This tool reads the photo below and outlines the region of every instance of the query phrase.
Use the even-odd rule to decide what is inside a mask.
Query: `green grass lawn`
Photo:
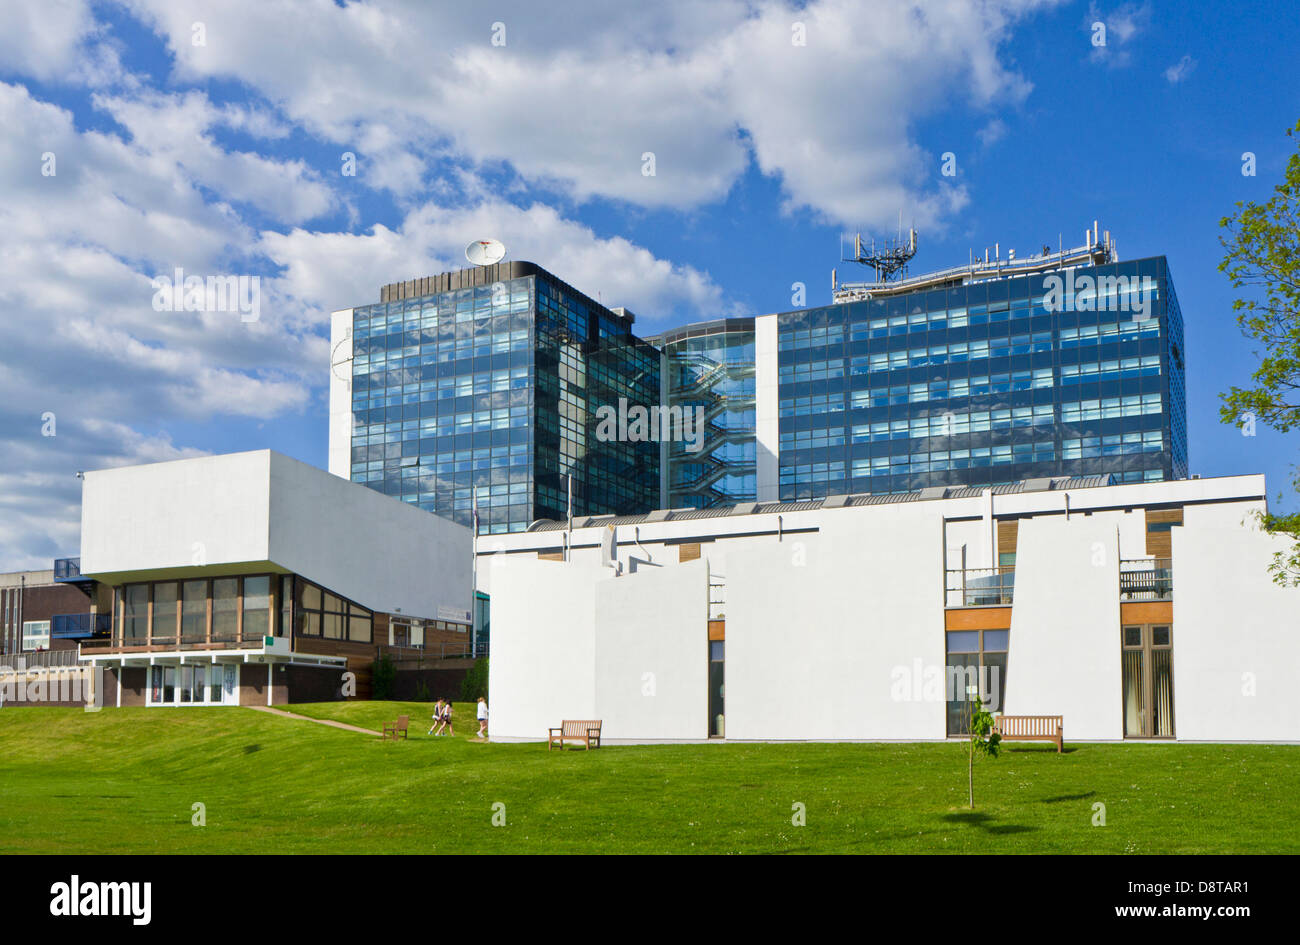
[[[1300,746],[1071,745],[1062,757],[1049,745],[1010,746],[999,759],[976,766],[976,812],[967,811],[964,753],[958,744],[729,744],[627,747],[548,753],[544,744],[483,744],[474,738],[473,704],[456,703],[457,738],[427,738],[428,703],[352,703],[291,706],[292,711],[375,728],[403,713],[412,716],[412,738],[398,743],[245,709],[107,709],[99,713],[42,706],[0,709],[0,852],[652,852],[1300,852]],[[193,804],[206,805],[206,827],[191,826]],[[1096,802],[1106,805],[1106,827],[1091,826]],[[806,826],[792,826],[792,804],[806,807]],[[505,804],[506,826],[493,826],[493,804]]]

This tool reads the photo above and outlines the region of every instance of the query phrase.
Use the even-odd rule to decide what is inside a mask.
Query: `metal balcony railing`
[[[946,571],[945,594],[945,607],[1007,606],[1013,604],[1015,570],[1009,566],[983,569],[956,569]]]
[[[56,614],[51,617],[51,635],[53,639],[86,639],[96,637],[107,637],[111,629],[111,616],[107,614],[98,614],[83,613],[79,614]]]
[[[89,583],[90,579],[82,577],[80,570],[80,557],[66,557],[64,558],[56,558],[53,563],[54,581],[60,583]]]
[[[725,583],[719,582],[709,582],[709,620],[725,619]]]
[[[1172,558],[1148,558],[1144,559],[1121,559],[1119,581],[1121,601],[1167,601],[1172,599]]]

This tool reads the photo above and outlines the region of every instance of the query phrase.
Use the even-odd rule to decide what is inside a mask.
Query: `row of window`
[[[933,382],[849,391],[849,405],[852,409],[965,398],[982,395],[1009,393],[1054,387],[1053,371],[1049,368],[1030,371],[1021,371]],[[845,407],[845,393],[838,393],[782,398],[779,402],[779,417],[802,416],[843,411]]]
[[[846,325],[831,325],[818,328],[781,331],[777,350],[793,350],[841,343],[847,338],[852,341],[903,335],[912,333],[995,323],[1051,314],[1044,296],[933,311],[853,321]],[[1159,296],[1159,286],[1139,287],[1122,290],[1112,285],[1100,290],[1085,288],[1074,295],[1066,310],[1115,315],[1116,323],[1148,317]]]
[[[1142,394],[1108,398],[1066,402],[1061,404],[1061,422],[1070,423],[1143,415],[1158,414],[1162,412],[1163,397],[1159,394]]]
[[[1149,316],[1142,321],[1127,323],[1111,323],[1083,326],[1075,328],[1062,328],[1059,333],[1059,347],[1064,350],[1083,346],[1116,342],[1127,343],[1143,339],[1158,338],[1160,334],[1159,323],[1154,317]]]
[[[1164,447],[1162,430],[1140,432],[1138,431],[1120,434],[1067,439],[1062,441],[1062,458],[1067,460],[1160,451]]]
[[[526,328],[438,342],[426,333],[416,337],[401,336],[401,344],[384,349],[377,347],[378,341],[356,345],[354,349],[354,375],[398,367],[408,368],[465,361],[467,371],[472,360],[513,352],[531,350],[530,332]]]
[[[1147,356],[1084,362],[1074,365],[1061,365],[1060,370],[1061,384],[1066,385],[1134,378],[1145,376],[1157,376],[1161,373],[1160,355]]]
[[[116,622],[122,642],[141,644],[151,640],[214,641],[260,638],[269,632],[271,623],[271,577],[267,575],[132,584],[124,585],[118,593]]]
[[[904,473],[932,472],[1034,462],[1053,462],[1056,458],[1055,447],[1051,440],[997,446],[945,451],[931,451],[927,453],[907,453],[858,459],[853,461],[851,473],[855,476],[869,476]]]
[[[457,413],[434,417],[426,417],[421,420],[421,439],[432,436],[447,436],[482,431],[529,427],[531,408],[525,406],[515,407]]]

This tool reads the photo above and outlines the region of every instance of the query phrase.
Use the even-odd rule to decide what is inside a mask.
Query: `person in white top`
[[[432,716],[433,723],[430,728],[428,734],[431,735],[441,735],[440,729],[444,723],[442,716],[442,708],[443,700],[439,697],[434,706],[434,710]]]
[[[477,707],[477,717],[479,724],[479,730],[477,734],[480,738],[486,737],[486,733],[488,717],[488,707],[484,697],[479,697]]]

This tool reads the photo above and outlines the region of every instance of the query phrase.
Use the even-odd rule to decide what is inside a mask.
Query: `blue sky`
[[[829,300],[831,268],[853,277],[838,255],[841,232],[892,235],[900,212],[921,231],[914,272],[956,264],[995,242],[1023,253],[1078,240],[1095,218],[1115,236],[1121,257],[1168,256],[1186,320],[1190,468],[1204,476],[1265,472],[1273,495],[1287,489],[1297,440],[1260,428],[1252,439],[1217,421],[1218,393],[1247,379],[1255,360],[1231,317],[1232,290],[1219,272],[1218,220],[1239,200],[1266,200],[1295,144],[1284,132],[1300,118],[1300,14],[1294,4],[1095,3],[1004,0],[933,2],[500,3],[493,6],[411,2],[129,0],[122,3],[36,0],[6,4],[0,25],[0,195],[0,568],[47,567],[50,557],[78,550],[79,470],[266,446],[325,465],[328,312],[375,300],[380,284],[460,267],[465,243],[489,235],[609,304],[632,307],[644,332],[693,320],[791,309],[791,283],[805,282],[809,305]],[[260,276],[261,310],[255,323],[228,312],[155,312],[151,279],[181,266],[190,274]],[[1242,176],[1242,153],[1256,155],[1256,176]],[[941,175],[943,153],[955,155],[956,176]],[[357,175],[342,174],[344,153],[356,155]],[[655,153],[655,175],[642,174],[644,152]]]

